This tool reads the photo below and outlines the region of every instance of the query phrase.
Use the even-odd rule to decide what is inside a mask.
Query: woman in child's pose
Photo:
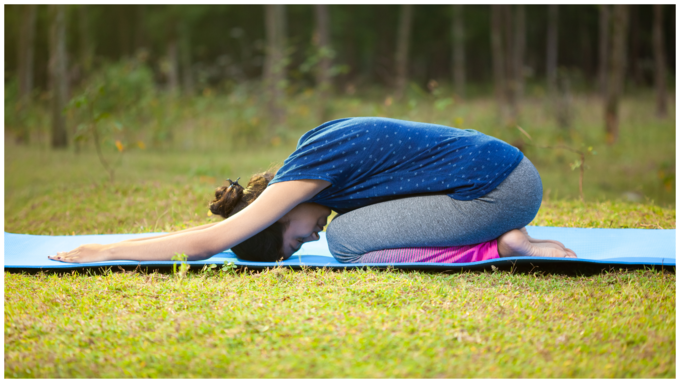
[[[512,256],[577,257],[560,242],[530,238],[524,228],[536,215],[542,200],[542,185],[538,172],[519,150],[499,140],[472,130],[464,130],[438,125],[383,118],[347,118],[328,122],[304,134],[295,150],[276,173],[268,172],[254,175],[245,189],[235,181],[217,190],[209,209],[227,219],[220,222],[159,236],[104,245],[86,245],[49,257],[55,260],[80,263],[113,260],[169,260],[177,253],[185,253],[190,261],[204,259],[230,248],[242,259],[254,261],[275,261],[289,258],[303,243],[317,240],[332,209],[340,214],[328,225],[327,237],[331,253],[339,262],[462,262]]]

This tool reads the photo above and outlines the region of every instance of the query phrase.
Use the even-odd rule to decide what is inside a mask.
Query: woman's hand
[[[84,263],[105,261],[108,260],[107,255],[107,246],[98,244],[87,244],[79,246],[75,249],[68,252],[60,252],[53,256],[48,256],[49,259],[57,261],[72,263]]]

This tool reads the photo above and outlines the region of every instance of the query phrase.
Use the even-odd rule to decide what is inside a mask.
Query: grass
[[[295,272],[279,267],[260,273],[211,273],[191,272],[183,279],[168,274],[123,272],[47,274],[5,274],[5,377],[84,377],[113,378],[128,377],[333,378],[356,377],[377,378],[528,377],[590,378],[675,377],[675,273],[649,270],[603,272],[588,276],[534,273],[482,272],[457,274],[362,270],[335,272],[323,269]]]
[[[675,270],[646,269],[562,270],[543,267],[530,270],[504,269],[458,273],[351,270],[347,271],[270,269],[262,272],[189,270],[187,274],[148,270],[119,272],[111,269],[56,273],[5,273],[5,377],[104,377],[339,377],[438,377],[675,378],[675,370]],[[8,135],[5,151],[5,230],[9,232],[57,235],[170,231],[217,220],[206,213],[211,194],[224,178],[245,177],[284,159],[296,145],[293,137],[304,130],[292,130],[290,137],[255,147],[227,143],[228,134],[209,140],[222,113],[217,100],[203,100],[202,113],[196,116],[191,105],[175,113],[182,116],[171,146],[123,151],[115,182],[111,184],[90,147],[79,152],[46,150],[39,135],[31,146],[16,146]],[[675,229],[675,185],[666,186],[675,169],[662,164],[675,158],[675,121],[656,121],[651,115],[652,100],[644,97],[625,100],[621,142],[611,148],[599,143],[602,135],[596,117],[600,110],[589,106],[587,98],[578,100],[576,127],[563,143],[594,145],[599,154],[587,158],[584,202],[578,201],[577,172],[570,171],[571,154],[528,147],[524,150],[541,171],[545,192],[543,205],[533,224],[551,226]],[[348,96],[337,100],[336,110],[347,110],[346,115],[380,115],[451,124],[492,133],[512,143],[517,130],[495,126],[487,110],[494,106],[486,100],[455,104],[448,116],[422,99],[416,107],[400,108],[377,99],[365,102]],[[541,145],[561,140],[538,101],[525,107],[526,129]],[[311,118],[303,116],[304,100],[298,99],[290,122],[309,127]],[[625,194],[634,192],[642,201],[632,203]]]

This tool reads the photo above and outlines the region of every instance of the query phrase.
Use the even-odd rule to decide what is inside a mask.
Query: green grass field
[[[5,274],[5,377],[99,377],[232,377],[236,378],[275,377],[402,377],[527,377],[588,378],[675,377],[675,273],[646,270],[612,271],[582,276],[535,272],[514,274],[507,271],[460,273],[307,270],[296,272],[281,268],[260,273],[218,274],[194,272],[181,279],[169,274],[109,272],[97,275],[88,273],[37,275]]]
[[[272,269],[263,272],[190,270],[186,276],[165,271],[96,270],[61,273],[5,273],[5,377],[240,377],[441,377],[672,378],[676,377],[675,269],[584,269],[563,270],[541,267],[530,270],[504,269],[457,273],[362,270],[345,271]],[[302,112],[288,120],[301,126],[279,140],[257,148],[229,144],[228,135],[214,136],[220,113],[217,102],[208,100],[201,115],[194,113],[198,101],[175,113],[184,117],[169,145],[124,151],[112,185],[89,146],[79,152],[46,150],[39,134],[29,147],[16,145],[6,132],[5,161],[5,228],[7,232],[56,235],[171,231],[216,220],[206,210],[211,194],[223,179],[247,176],[284,159],[293,149],[296,135],[311,127]],[[568,166],[575,159],[571,154],[527,147],[525,151],[540,170],[545,188],[544,203],[533,225],[664,229],[675,228],[675,182],[668,186],[675,156],[675,120],[655,121],[648,97],[625,101],[621,142],[611,148],[599,143],[603,136],[597,122],[599,109],[589,108],[587,99],[578,100],[574,138],[563,139],[564,144],[594,146],[598,154],[588,156],[585,184],[586,202],[578,201],[578,174]],[[396,110],[380,101],[360,103],[347,98],[338,100],[334,110],[348,110],[347,115],[378,115],[452,124],[487,132],[511,142],[519,137],[516,129],[495,127],[487,112],[493,105],[485,100],[455,106],[449,116],[424,102],[408,110]],[[543,145],[561,141],[539,103],[526,107],[524,129]],[[640,202],[629,202],[629,192],[641,197]],[[105,154],[113,159],[118,154],[111,148]],[[302,111],[303,100],[291,108]]]

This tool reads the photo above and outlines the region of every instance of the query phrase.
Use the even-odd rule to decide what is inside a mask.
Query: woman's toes
[[[557,245],[563,248],[565,248],[564,244],[560,242],[555,240],[543,239],[535,239],[537,238],[528,237],[528,240],[532,243],[552,243]]]
[[[533,246],[541,250],[538,251],[543,255],[536,254],[536,256],[550,257],[567,258],[577,258],[577,257],[574,251],[570,249],[564,248],[552,243],[534,243]]]

